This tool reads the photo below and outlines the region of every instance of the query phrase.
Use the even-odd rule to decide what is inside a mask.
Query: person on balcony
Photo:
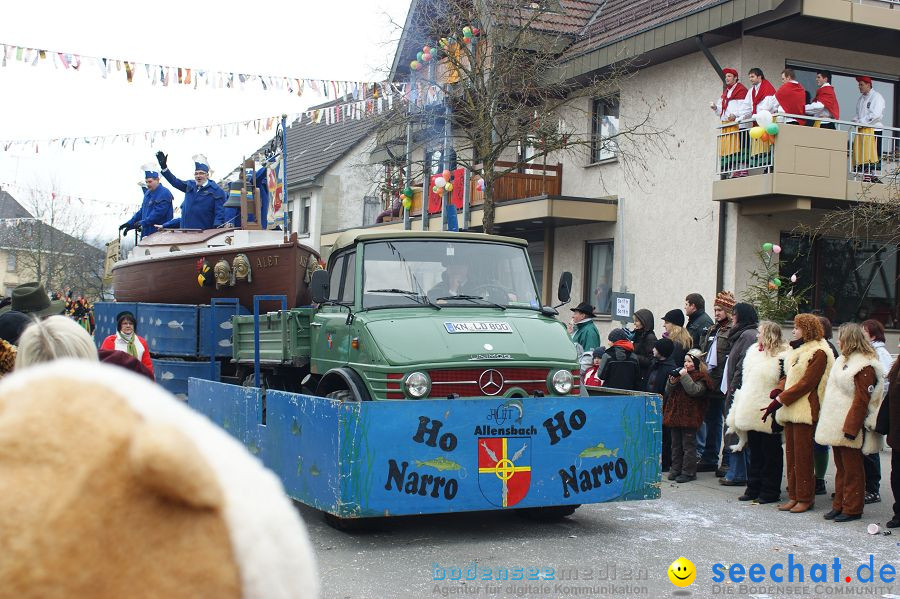
[[[738,81],[739,77],[737,70],[726,67],[723,71],[725,81],[722,94],[718,101],[710,103],[710,107],[720,118],[723,124],[731,123],[727,126],[723,126],[720,130],[718,149],[718,154],[722,163],[722,172],[732,171],[740,167],[742,156],[740,138],[738,133],[740,120],[744,111],[742,100],[747,96],[747,88]]]
[[[883,132],[883,125],[882,121],[885,108],[885,101],[882,95],[873,89],[873,83],[871,78],[867,76],[856,77],[861,95],[857,102],[856,113],[853,121],[858,123],[853,141],[853,159],[855,171],[873,175],[880,171],[881,165],[881,147]]]
[[[758,68],[751,68],[748,73],[748,79],[752,86],[744,102],[745,113],[749,115],[755,115],[761,103],[769,98],[775,95],[775,87],[766,79],[762,70]],[[752,139],[750,143],[749,167],[767,166],[770,161],[770,143],[761,139]]]
[[[791,68],[786,68],[781,72],[782,84],[774,94],[760,102],[758,106],[759,110],[767,110],[772,113],[778,112],[797,115],[805,114],[806,98],[804,87],[795,79],[795,72]],[[805,125],[805,120],[785,116],[784,123],[789,124]]]
[[[824,123],[819,120],[824,118],[831,119],[840,119],[840,110],[838,101],[833,87],[831,83],[832,72],[825,70],[821,70],[816,73],[817,92],[815,97],[811,103],[806,104],[805,109],[805,114],[815,117],[812,125],[813,127],[836,130],[835,124],[830,122]]]

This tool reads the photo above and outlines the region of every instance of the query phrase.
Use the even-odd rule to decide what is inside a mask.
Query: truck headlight
[[[420,372],[413,372],[408,375],[404,382],[407,393],[412,397],[417,399],[426,397],[430,391],[431,383],[430,379],[427,374]]]
[[[573,377],[570,371],[564,370],[558,370],[552,377],[551,382],[553,391],[561,395],[566,395],[571,391],[573,384]]]

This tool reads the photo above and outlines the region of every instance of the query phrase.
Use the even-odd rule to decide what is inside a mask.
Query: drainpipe
[[[405,173],[403,179],[404,187],[412,188],[412,162],[411,153],[412,127],[411,116],[408,115],[406,131],[405,166]],[[409,209],[403,207],[403,216],[404,230],[411,230],[411,223]],[[426,197],[424,194],[424,184],[423,187],[423,202]]]
[[[719,212],[717,242],[716,275],[716,293],[724,288],[724,258],[726,246],[727,210],[727,202],[719,202]]]
[[[620,260],[620,292],[624,293],[627,292],[626,278],[625,253],[624,243],[625,237],[625,221],[624,198],[619,197],[617,201],[618,211],[618,240]]]

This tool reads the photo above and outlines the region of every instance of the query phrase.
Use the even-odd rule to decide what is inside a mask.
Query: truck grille
[[[536,391],[548,394],[547,379],[549,368],[500,368],[463,369],[451,370],[433,370],[428,372],[432,382],[432,388],[429,397],[436,398],[443,398],[453,394],[464,397],[501,396],[514,387],[522,389],[530,394]]]

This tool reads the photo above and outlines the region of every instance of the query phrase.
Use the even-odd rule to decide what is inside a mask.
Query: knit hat
[[[612,329],[608,336],[608,340],[611,342],[615,342],[620,341],[629,340],[629,337],[624,329],[620,328]]]
[[[124,311],[117,314],[116,319],[116,330],[121,331],[122,321],[128,318],[133,324],[136,332],[137,321],[133,313],[129,311]]]
[[[720,307],[729,312],[732,312],[736,303],[736,299],[732,292],[728,291],[721,291],[715,296],[714,305]]]
[[[593,358],[602,358],[606,350],[606,348],[602,346],[598,346],[593,350],[592,354]]]
[[[748,303],[739,303],[735,305],[734,311],[737,317],[737,323],[740,325],[749,325],[758,323],[758,314],[754,306]]]
[[[8,311],[0,315],[0,338],[13,345],[17,345],[21,334],[30,323],[34,322],[33,318],[24,313],[17,311]]]
[[[678,309],[674,309],[667,312],[662,319],[665,322],[667,322],[683,327],[685,322],[685,318],[683,312]]]
[[[674,342],[667,338],[659,338],[654,345],[654,349],[664,358],[670,357],[674,351]]]

